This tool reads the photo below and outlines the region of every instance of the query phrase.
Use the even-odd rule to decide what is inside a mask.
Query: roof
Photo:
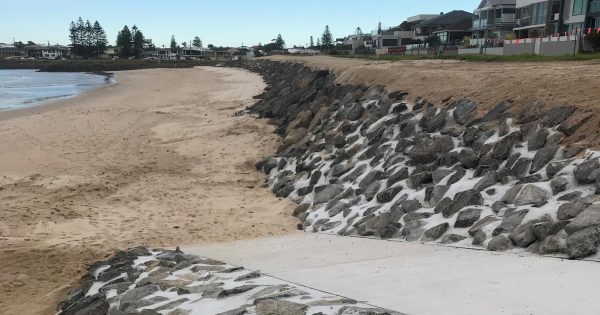
[[[442,25],[447,27],[455,24],[459,24],[466,20],[472,20],[474,14],[461,10],[456,10],[449,12],[440,16],[427,21],[421,23],[420,26],[435,26]]]
[[[482,8],[495,6],[504,5],[516,5],[516,0],[482,0],[479,6],[478,5],[478,9],[482,9]]]

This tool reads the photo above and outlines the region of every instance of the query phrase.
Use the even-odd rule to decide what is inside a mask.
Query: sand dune
[[[83,272],[87,264],[111,254],[115,249],[139,245],[165,246],[226,241],[293,233],[296,221],[289,216],[293,208],[289,201],[277,199],[262,186],[264,177],[253,170],[258,159],[275,151],[279,141],[265,121],[246,116],[234,117],[234,113],[253,102],[252,96],[260,93],[264,86],[259,76],[243,71],[221,68],[200,68],[194,69],[129,71],[117,74],[118,84],[98,89],[75,98],[28,110],[1,113],[0,119],[0,314],[53,314],[58,301]]]

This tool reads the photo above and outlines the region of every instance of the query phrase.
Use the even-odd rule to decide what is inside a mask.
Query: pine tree
[[[177,49],[178,47],[177,42],[174,35],[172,35],[171,39],[170,48],[173,49]]]
[[[201,39],[197,36],[196,36],[193,41],[192,44],[193,47],[198,48],[202,48],[203,44]]]
[[[321,46],[321,39],[319,38],[317,38],[317,42],[316,45],[320,50]]]
[[[116,43],[121,57],[126,57],[126,58],[131,56],[133,39],[132,38],[132,34],[127,25],[125,25],[121,31],[119,33],[117,37],[117,41]]]
[[[145,38],[141,30],[138,29],[136,25],[135,24],[132,28],[132,47],[134,56],[138,57],[139,58],[144,49]]]
[[[333,38],[328,25],[327,25],[322,35],[321,40],[321,44],[323,48],[327,50],[333,47]]]
[[[84,27],[83,32],[83,37],[84,39],[83,44],[83,48],[82,48],[84,56],[89,57],[92,55],[95,50],[93,49],[95,44],[94,40],[93,27],[89,20],[87,20]]]
[[[308,47],[314,47],[314,43],[313,36],[310,36],[310,46]]]
[[[283,39],[281,34],[278,34],[278,35],[274,43],[275,43],[275,46],[276,50],[283,50],[285,47],[285,41]]]
[[[98,58],[100,54],[100,53],[104,52],[108,44],[108,42],[105,31],[104,30],[98,21],[95,21],[93,25],[93,35],[94,41],[93,45],[95,49],[96,55]]]
[[[69,28],[69,37],[71,41],[72,49],[76,57],[80,53],[78,49],[80,42],[79,33],[77,28],[77,24],[73,21],[72,21]]]

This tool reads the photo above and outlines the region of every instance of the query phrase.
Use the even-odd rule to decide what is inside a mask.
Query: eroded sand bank
[[[164,246],[218,242],[293,233],[296,220],[290,216],[293,206],[288,200],[279,200],[262,187],[264,177],[254,171],[254,162],[275,151],[279,141],[265,121],[246,116],[234,117],[234,113],[252,103],[252,96],[260,93],[264,86],[260,76],[247,72],[223,68],[200,68],[194,69],[129,71],[117,74],[118,84],[92,91],[78,97],[22,112],[1,113],[0,119],[0,314],[54,313],[57,302],[90,263],[111,253],[116,249],[139,245]]]

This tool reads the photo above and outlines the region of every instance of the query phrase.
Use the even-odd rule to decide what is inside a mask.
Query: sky
[[[377,28],[380,19],[383,26],[397,26],[409,16],[426,13],[431,14],[456,10],[473,11],[480,1],[476,0],[304,0],[214,0],[210,1],[196,0],[163,1],[153,0],[106,0],[98,1],[48,0],[0,0],[0,42],[9,43],[16,41],[57,44],[68,44],[68,29],[70,22],[80,17],[91,21],[98,20],[107,32],[110,43],[114,44],[118,32],[125,25],[135,25],[158,46],[168,46],[173,34],[179,43],[192,41],[195,36],[199,36],[205,45],[228,46],[254,45],[260,43],[268,43],[280,33],[286,42],[286,47],[307,45],[311,35],[319,38],[328,24],[335,39],[354,32],[358,26],[366,33]]]

